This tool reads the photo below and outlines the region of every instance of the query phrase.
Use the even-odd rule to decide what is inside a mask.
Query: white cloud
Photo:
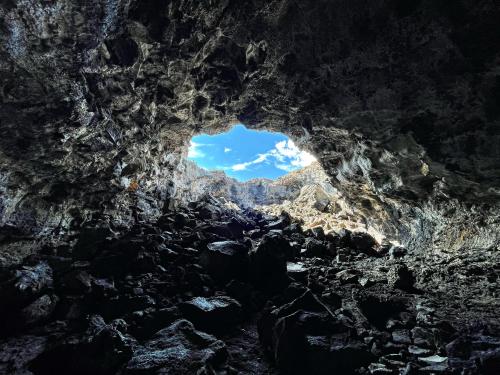
[[[293,141],[290,140],[286,141],[287,140],[276,143],[275,148],[279,154],[286,157],[293,158],[297,156],[300,152],[300,151],[296,146]]]
[[[232,151],[232,149],[227,147],[224,148],[224,153],[227,153]]]
[[[200,149],[201,145],[202,146],[204,145],[202,144],[191,141],[190,144],[188,151],[188,157],[191,158],[202,158],[206,156],[206,154],[202,151]]]
[[[316,161],[316,158],[311,154],[306,151],[302,151],[290,140],[277,142],[274,148],[263,154],[259,154],[257,158],[251,161],[236,164],[228,168],[234,171],[241,171],[245,170],[249,167],[273,159],[275,167],[288,172],[307,166]]]
[[[293,171],[295,168],[290,165],[284,164],[277,164],[276,162],[275,166],[276,168],[289,172]]]
[[[305,167],[317,160],[313,155],[306,151],[302,151],[296,146],[292,140],[288,140],[276,143],[275,149],[271,150],[272,155],[277,159],[279,163],[276,163],[275,166],[280,169],[287,171]]]
[[[265,153],[267,154],[259,154],[257,158],[255,160],[247,162],[236,164],[230,168],[234,171],[239,171],[246,170],[249,166],[262,163],[263,162],[267,160],[269,154]]]

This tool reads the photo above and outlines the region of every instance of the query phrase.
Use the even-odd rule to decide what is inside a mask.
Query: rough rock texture
[[[430,252],[394,256],[368,236],[354,233],[325,234],[318,230],[304,231],[287,216],[273,217],[251,210],[230,211],[213,197],[159,216],[157,222],[139,222],[132,227],[110,232],[88,227],[84,237],[94,233],[91,241],[83,241],[81,237],[64,245],[47,245],[42,252],[25,259],[23,266],[0,267],[0,373],[38,375],[65,374],[85,375],[158,374],[233,374],[264,375],[391,374],[497,375],[500,369],[500,294],[500,266],[491,262],[496,250],[463,252],[443,257]],[[238,258],[238,273],[228,274],[224,268],[218,270],[204,260],[207,250]],[[241,228],[241,237],[235,241],[230,231],[213,232],[233,218]],[[222,264],[227,258],[214,258]]]
[[[8,264],[40,249],[33,239],[43,235],[57,236],[90,221],[111,222],[115,225],[131,224],[138,215],[157,218],[174,190],[172,176],[191,136],[198,132],[219,132],[238,120],[250,127],[281,131],[318,157],[334,184],[350,202],[386,232],[398,236],[403,244],[415,250],[458,250],[464,248],[490,248],[498,245],[498,230],[500,91],[499,53],[500,33],[500,10],[495,0],[423,0],[239,1],[153,0],[59,1],[6,0],[0,6],[0,222],[10,236],[1,246]]]
[[[180,204],[198,200],[208,193],[218,198],[223,198],[236,204],[242,208],[251,208],[262,205],[280,204],[287,200],[293,200],[299,196],[302,188],[306,185],[319,185],[327,194],[332,196],[338,192],[330,183],[330,179],[323,170],[319,163],[315,162],[309,166],[287,174],[275,180],[258,178],[242,182],[227,176],[223,171],[208,171],[197,166],[193,161],[183,160],[179,165],[174,176],[176,190],[174,194],[174,200]]]
[[[366,216],[366,211],[358,209],[350,204],[343,196],[340,191],[333,187],[328,176],[318,162],[274,180],[264,179],[257,179],[241,182],[229,177],[223,171],[207,171],[188,160],[183,160],[178,166],[174,176],[175,186],[174,201],[178,205],[196,201],[209,194],[219,199],[226,201],[229,207],[252,208],[277,216],[283,211],[291,215],[294,219],[303,222],[302,228],[307,229],[321,227],[325,232],[338,231],[344,228],[354,231],[365,231],[376,237],[379,243],[386,239],[383,233],[384,225],[378,221]],[[399,241],[393,234],[386,240]]]
[[[500,119],[500,9],[496,0],[211,0],[5,0],[0,3],[0,372],[23,374],[110,374],[139,373],[258,374],[289,373],[397,374],[432,373],[478,375],[500,373],[499,269]],[[372,226],[400,241],[401,247],[378,244],[365,234],[344,230],[327,234],[319,227],[304,231],[289,216],[269,217],[250,210],[230,210],[212,197],[176,209],[176,194],[183,189],[180,173],[192,134],[221,132],[238,121],[252,128],[284,132],[299,146],[314,154],[349,208]],[[223,315],[229,326],[213,335],[203,332],[206,317],[219,325]],[[238,273],[222,274],[228,265],[237,264]],[[231,248],[220,249],[220,243],[230,241]]]

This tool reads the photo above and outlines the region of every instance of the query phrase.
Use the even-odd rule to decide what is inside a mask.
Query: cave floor
[[[64,243],[45,245],[41,253],[27,257],[22,264],[1,268],[0,373],[13,374],[404,374],[500,374],[500,267],[496,253],[467,251],[445,254],[411,254],[404,249],[377,247],[369,236],[357,233],[325,234],[319,229],[303,232],[288,216],[272,217],[251,211],[237,212],[221,208],[216,201],[206,200],[164,215],[156,223],[138,222],[131,228],[82,228]]]

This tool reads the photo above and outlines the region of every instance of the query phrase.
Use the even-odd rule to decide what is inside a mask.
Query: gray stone
[[[228,281],[234,278],[245,278],[248,273],[248,250],[246,246],[234,241],[222,241],[218,242],[214,242],[207,245],[207,250],[203,251],[200,256],[200,262],[207,270],[210,275],[215,279],[221,281]]]
[[[226,348],[224,343],[213,336],[195,330],[192,324],[186,320],[178,320],[165,329],[159,331],[148,341],[143,346],[138,348],[126,366],[125,374],[162,373],[176,375],[193,374],[207,366],[212,366],[216,367],[224,362],[227,356]]]
[[[227,296],[217,296],[215,297],[196,297],[191,300],[181,304],[180,308],[184,316],[198,328],[210,332],[218,332],[232,329],[242,318],[242,309],[240,303],[233,299]]]

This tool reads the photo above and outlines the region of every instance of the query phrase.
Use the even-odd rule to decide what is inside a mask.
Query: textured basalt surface
[[[500,373],[499,281],[500,185],[500,8],[496,0],[209,0],[2,0],[0,8],[0,373],[15,374],[275,374],[430,374],[494,375]],[[200,132],[217,133],[239,121],[251,128],[280,131],[316,156],[347,207],[402,246],[380,246],[367,234],[342,231],[325,235],[320,228],[305,232],[287,216],[267,217],[252,211],[233,212],[213,198],[183,206],[177,194],[187,187],[182,173],[190,137]]]
[[[0,269],[0,373],[6,374],[40,375],[65,373],[78,374],[323,374],[440,374],[495,375],[500,368],[500,323],[498,319],[500,266],[491,262],[494,251],[469,251],[447,257],[436,256],[429,252],[421,256],[410,255],[405,248],[379,246],[365,233],[345,231],[326,235],[318,228],[304,232],[286,215],[279,217],[265,216],[252,210],[230,211],[212,197],[163,215],[155,222],[138,222],[133,227],[120,230],[89,228],[57,246],[46,245],[40,253],[26,258],[23,265]]]
[[[357,205],[413,249],[458,249],[464,246],[485,248],[497,245],[499,162],[499,89],[498,52],[500,11],[495,1],[361,1],[156,1],[50,1],[10,0],[0,5],[0,37],[1,221],[27,234],[38,234],[61,230],[99,216],[116,223],[132,222],[131,204],[140,206],[144,216],[158,216],[172,189],[171,174],[191,135],[200,131],[218,132],[238,120],[251,127],[282,131],[315,154],[338,187]]]

